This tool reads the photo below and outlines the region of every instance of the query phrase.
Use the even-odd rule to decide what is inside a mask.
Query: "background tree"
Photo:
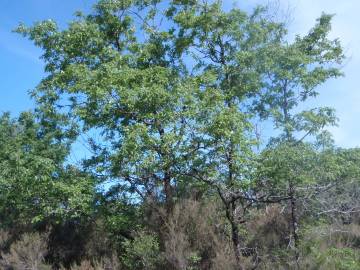
[[[18,119],[14,120],[7,114],[2,115],[0,121],[1,136],[0,165],[1,169],[0,176],[0,187],[1,199],[0,203],[2,226],[16,230],[18,225],[31,226],[43,221],[52,222],[59,222],[66,217],[79,217],[91,213],[94,196],[94,180],[83,174],[73,166],[65,166],[65,161],[69,148],[69,144],[62,141],[58,131],[50,132],[35,119],[32,113],[22,113]]]

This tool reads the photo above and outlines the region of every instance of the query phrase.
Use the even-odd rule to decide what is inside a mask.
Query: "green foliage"
[[[329,248],[324,250],[313,248],[312,250],[313,254],[308,254],[309,257],[313,256],[314,260],[309,266],[312,269],[331,269],[348,270],[352,270],[359,269],[360,266],[359,261],[360,255],[358,250],[350,248]]]
[[[262,118],[273,117],[275,128],[282,128],[286,135],[289,136],[294,132],[304,131],[313,134],[326,125],[334,123],[335,118],[331,109],[325,108],[314,109],[297,113],[292,116],[291,112],[298,106],[300,102],[305,102],[308,98],[317,96],[316,87],[323,83],[330,78],[335,78],[342,75],[338,67],[331,64],[341,63],[344,58],[341,45],[338,40],[332,40],[328,39],[328,35],[331,29],[330,22],[332,16],[324,14],[319,19],[315,27],[304,37],[297,36],[295,42],[291,44],[279,44],[264,52],[265,61],[263,61],[265,70],[268,70],[268,80],[264,82],[264,89],[260,95],[260,99],[255,101],[255,107],[259,111]]]
[[[144,196],[143,190],[157,197],[156,190],[163,186],[166,199],[171,204],[176,183],[194,182],[188,176],[197,167],[215,177],[225,174],[219,171],[229,146],[233,148],[232,161],[235,178],[241,179],[251,154],[250,148],[255,140],[247,138],[251,128],[248,116],[239,110],[240,102],[248,95],[260,89],[262,71],[257,67],[260,48],[266,48],[279,43],[285,31],[282,25],[267,21],[260,9],[250,16],[236,9],[224,13],[219,2],[204,5],[197,2],[172,1],[163,11],[167,16],[168,26],[159,29],[156,18],[156,3],[113,1],[102,1],[96,6],[94,14],[80,17],[65,30],[59,30],[53,22],[39,23],[29,28],[21,26],[17,29],[44,49],[45,68],[51,74],[44,79],[33,93],[40,103],[52,108],[65,106],[62,96],[66,93],[70,103],[70,116],[82,121],[84,129],[98,128],[112,147],[95,142],[93,146],[97,154],[94,160],[102,162],[107,165],[104,169],[112,179],[126,181],[128,185],[140,187],[135,189],[140,197]],[[138,27],[139,19],[145,38],[140,40],[133,30]],[[190,61],[195,61],[194,70],[186,64]],[[154,18],[154,26],[147,21],[150,17]],[[250,34],[242,36],[242,31]],[[186,58],[189,53],[192,60]],[[210,61],[200,60],[205,57]],[[198,54],[190,53],[198,50]]]
[[[154,269],[158,269],[158,266],[161,261],[159,245],[158,241],[156,236],[142,232],[140,232],[135,238],[135,239],[131,241],[129,240],[125,241],[124,246],[125,250],[125,254],[122,259],[127,269],[144,269],[149,270]]]
[[[35,118],[31,113],[24,113],[16,120],[12,120],[8,114],[1,116],[0,123],[0,191],[1,195],[0,204],[0,214],[2,218],[2,226],[13,226],[19,223],[27,224],[40,222],[46,219],[54,219],[58,221],[66,217],[76,217],[90,213],[94,197],[94,181],[73,166],[63,166],[69,150],[67,143],[58,138],[56,131],[48,132]]]
[[[340,270],[344,269],[349,270],[358,269],[360,266],[360,256],[359,252],[350,248],[343,248],[339,249],[335,248],[330,248],[330,249],[326,251],[324,255],[320,256],[320,262],[322,261],[321,265],[324,267],[324,266],[329,265],[329,266],[333,265],[334,269],[338,269]],[[329,259],[330,257],[330,261],[329,263]]]

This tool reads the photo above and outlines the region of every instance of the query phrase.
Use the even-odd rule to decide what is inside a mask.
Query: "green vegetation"
[[[359,269],[360,253],[360,149],[341,149],[336,146],[326,128],[337,123],[334,111],[330,107],[309,108],[309,100],[318,96],[317,87],[330,79],[342,76],[340,67],[345,57],[339,41],[329,39],[332,15],[322,14],[308,34],[288,42],[286,25],[271,16],[271,10],[259,7],[249,14],[236,8],[225,12],[220,1],[162,0],[100,0],[89,15],[78,13],[66,29],[60,29],[51,19],[30,26],[20,25],[16,30],[42,49],[46,75],[31,95],[36,101],[35,112],[24,112],[15,120],[5,113],[0,119],[0,262],[2,269],[86,269],[90,270],[115,269],[172,269],[185,270],[218,269]],[[78,164],[69,162],[72,144],[84,139],[91,155]],[[270,127],[264,134],[256,128],[263,123]]]

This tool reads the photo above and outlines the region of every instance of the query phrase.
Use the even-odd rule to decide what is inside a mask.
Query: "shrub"
[[[158,240],[155,235],[144,232],[140,232],[133,240],[126,240],[124,243],[125,253],[122,257],[122,260],[127,269],[135,270],[136,269],[143,270],[147,270],[158,269],[157,266],[161,260],[160,252]]]
[[[79,264],[75,264],[71,266],[70,270],[121,270],[120,265],[117,256],[112,256],[112,258],[104,258],[97,261],[84,260]],[[66,270],[66,268],[62,267],[61,266],[60,270]]]
[[[44,259],[47,252],[47,237],[43,235],[39,235],[38,233],[34,233],[30,234],[25,234],[21,236],[20,240],[12,244],[8,253],[1,253],[2,260],[1,261],[1,266],[6,269],[23,270],[49,270],[52,268],[50,266],[44,263]]]

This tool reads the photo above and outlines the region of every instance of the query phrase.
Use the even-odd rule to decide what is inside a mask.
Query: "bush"
[[[305,257],[301,264],[303,269],[316,270],[356,270],[360,269],[360,252],[356,250],[349,248],[328,248],[324,250],[323,249],[313,248],[312,253]]]
[[[72,270],[121,270],[120,265],[117,257],[113,256],[112,258],[104,258],[98,261],[94,261],[92,262],[89,260],[85,260],[83,261],[79,264],[75,264],[69,269]],[[60,270],[65,270],[67,269],[63,267],[62,266]]]
[[[31,234],[25,234],[16,242],[12,244],[8,253],[2,253],[1,255],[2,259],[0,264],[3,269],[25,270],[50,270],[51,268],[49,265],[45,264],[44,259],[47,252],[47,237],[43,235],[39,235],[38,233],[33,233]]]
[[[127,269],[135,270],[136,269],[143,270],[147,270],[158,269],[157,267],[161,260],[159,245],[158,241],[155,235],[143,232],[139,232],[133,240],[126,240],[124,244],[125,252],[126,253],[122,256],[122,260]]]

